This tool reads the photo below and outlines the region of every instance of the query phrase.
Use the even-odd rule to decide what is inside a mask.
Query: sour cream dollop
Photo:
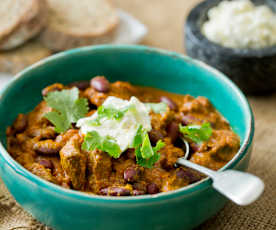
[[[98,115],[98,111],[89,117],[84,118],[80,119],[77,123],[77,127],[79,127],[81,133],[85,135],[89,132],[96,131],[100,136],[104,137],[108,136],[115,140],[119,146],[122,152],[131,147],[134,138],[140,125],[142,125],[144,130],[149,131],[152,129],[151,124],[151,119],[149,115],[149,111],[144,103],[140,102],[136,97],[132,97],[129,101],[118,98],[113,96],[109,96],[102,105],[106,108],[113,108],[119,110],[123,110],[126,108],[132,108],[127,110],[121,119],[117,120],[116,119],[102,118],[100,122],[101,124],[97,126],[90,124],[93,120],[97,119]]]

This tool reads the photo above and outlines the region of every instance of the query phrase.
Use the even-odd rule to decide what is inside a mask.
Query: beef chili
[[[19,114],[13,124],[6,129],[8,151],[17,162],[36,175],[48,181],[69,189],[79,190],[87,193],[114,196],[134,196],[171,191],[201,180],[205,176],[193,170],[176,164],[177,159],[184,156],[186,151],[190,151],[190,161],[215,170],[219,169],[232,159],[239,149],[240,145],[239,137],[232,131],[228,123],[204,96],[195,98],[189,95],[179,95],[148,87],[135,86],[127,82],[118,81],[111,84],[103,75],[92,78],[90,82],[82,81],[73,83],[67,86],[57,83],[46,87],[42,92],[44,99],[34,110],[27,114]]]

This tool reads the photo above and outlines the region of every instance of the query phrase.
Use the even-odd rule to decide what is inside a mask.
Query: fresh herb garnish
[[[206,141],[208,141],[212,134],[212,129],[210,123],[205,123],[201,125],[191,125],[185,126],[179,125],[179,129],[182,134],[183,134],[184,138],[190,139],[191,140],[196,143],[200,143]]]
[[[44,99],[46,101],[47,105],[54,109],[43,116],[49,120],[49,121],[55,125],[56,132],[60,133],[64,132],[70,128],[72,123],[76,122],[81,118],[82,118],[87,114],[88,110],[88,102],[86,98],[79,98],[79,90],[76,88],[71,88],[73,89],[51,92],[47,95]]]
[[[135,152],[137,163],[141,166],[147,168],[151,168],[160,158],[160,154],[158,151],[164,147],[165,143],[160,140],[157,143],[155,147],[152,147],[149,138],[148,134],[144,129],[143,131],[142,126],[140,126],[137,131],[136,135],[133,142],[133,147],[135,148]]]
[[[110,107],[100,106],[97,111],[97,118],[89,122],[89,125],[95,126],[99,126],[101,124],[100,121],[103,118],[119,120],[122,119],[122,118],[126,112],[131,108],[129,107],[122,109],[117,109]]]
[[[136,135],[134,139],[132,147],[135,148],[136,159],[138,164],[143,167],[150,168],[159,160],[160,156],[159,150],[165,146],[164,141],[163,143],[160,139],[157,143],[155,147],[152,147],[149,138],[148,133],[140,126],[137,131]],[[92,151],[96,149],[101,150],[108,153],[111,157],[115,158],[119,158],[121,154],[120,148],[116,141],[110,137],[101,137],[96,131],[92,131],[87,133],[85,137],[82,145],[82,149],[88,151]]]
[[[119,146],[116,142],[115,140],[110,137],[101,137],[96,131],[92,131],[87,133],[84,139],[84,141],[82,145],[82,149],[88,151],[92,151],[96,149],[101,150],[108,153],[111,157],[115,158],[119,158],[121,153],[120,147]]]
[[[163,102],[159,102],[161,103],[145,103],[145,105],[150,112],[151,110],[155,113],[161,114],[165,112],[166,112],[168,105],[165,103]]]

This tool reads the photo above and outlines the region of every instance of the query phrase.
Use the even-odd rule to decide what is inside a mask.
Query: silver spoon
[[[183,140],[186,146],[186,151],[185,156],[177,160],[177,164],[179,164],[196,170],[210,177],[213,181],[212,186],[219,192],[232,201],[239,205],[248,205],[254,202],[262,193],[264,189],[264,185],[263,181],[259,178],[251,174],[245,172],[241,172],[236,170],[215,171],[196,164],[192,162],[187,160],[189,153],[189,146],[186,140],[183,137]]]

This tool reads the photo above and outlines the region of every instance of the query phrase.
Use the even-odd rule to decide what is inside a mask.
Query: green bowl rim
[[[140,52],[153,53],[183,60],[196,66],[212,73],[212,77],[216,78],[228,85],[231,89],[239,98],[243,105],[243,110],[249,115],[248,120],[249,128],[246,133],[245,139],[236,156],[218,171],[220,171],[234,167],[246,154],[253,140],[254,132],[254,117],[250,106],[245,96],[235,84],[223,74],[217,70],[200,61],[193,59],[182,54],[177,53],[157,48],[155,48],[139,45],[100,45],[96,46],[91,46],[78,48],[66,51],[53,55],[34,64],[17,74],[1,92],[0,99],[1,104],[1,99],[8,89],[13,87],[16,82],[25,78],[24,74],[41,65],[50,63],[67,55],[72,55],[84,52],[96,52],[98,51],[103,52],[112,50],[115,51],[124,51],[131,52],[136,51]],[[56,193],[76,199],[84,201],[96,202],[100,203],[108,201],[112,203],[135,203],[141,201],[148,203],[177,198],[183,196],[206,189],[210,188],[212,183],[209,177],[195,183],[173,191],[165,192],[152,195],[133,196],[123,197],[99,196],[101,195],[90,194],[78,191],[66,189],[58,185],[56,185],[40,178],[27,170],[13,159],[7,151],[1,141],[0,144],[0,153],[10,167],[18,174],[28,180],[37,184],[37,185]]]

